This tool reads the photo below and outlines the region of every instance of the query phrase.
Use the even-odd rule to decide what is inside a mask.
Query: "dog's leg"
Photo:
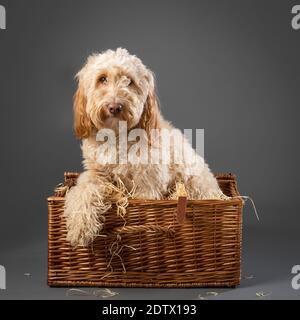
[[[203,158],[196,154],[195,155],[194,162],[190,164],[186,164],[182,166],[178,166],[176,174],[181,177],[185,185],[188,194],[188,198],[198,200],[213,199],[224,200],[228,198],[221,190],[216,179],[203,159]]]
[[[187,178],[185,184],[189,199],[202,200],[214,199],[221,200],[225,200],[229,198],[225,195],[224,195],[218,184],[216,179],[207,166],[206,164],[203,170],[201,175],[194,175]]]
[[[67,193],[65,201],[64,216],[66,217],[67,231],[68,229],[67,240],[74,246],[80,245],[85,246],[92,242],[99,232],[103,227],[104,218],[103,214],[111,207],[103,198],[104,190],[104,185],[95,174],[85,170],[79,177],[77,181],[77,185],[71,188],[69,192]]]
[[[145,165],[147,166],[143,166],[135,167],[132,171],[132,176],[134,181],[136,185],[136,189],[133,197],[136,199],[147,199],[156,200],[163,199],[166,194],[168,190],[168,186],[170,178],[169,177],[169,170],[167,166],[149,165]]]

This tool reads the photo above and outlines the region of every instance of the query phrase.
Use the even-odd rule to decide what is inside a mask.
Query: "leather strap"
[[[187,198],[186,196],[180,196],[179,198],[178,196],[177,213],[177,222],[181,224],[183,224],[185,220],[186,216]]]

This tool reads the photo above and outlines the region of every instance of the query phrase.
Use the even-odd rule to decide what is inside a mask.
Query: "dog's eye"
[[[102,75],[99,79],[99,82],[103,84],[107,83],[107,77],[103,76]]]
[[[128,82],[128,86],[130,86],[134,84],[134,83],[132,79],[128,79],[129,81]]]

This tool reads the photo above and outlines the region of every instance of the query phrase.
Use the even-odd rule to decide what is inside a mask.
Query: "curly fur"
[[[76,186],[72,188],[66,196],[65,209],[65,215],[67,219],[68,239],[72,245],[88,245],[99,233],[103,226],[105,213],[110,207],[111,203],[105,195],[105,185],[121,179],[127,189],[131,190],[133,181],[136,187],[134,197],[138,199],[160,199],[168,197],[168,192],[175,184],[178,179],[184,183],[189,199],[222,199],[226,198],[220,189],[216,180],[204,160],[198,154],[192,166],[172,163],[168,164],[100,164],[97,160],[97,151],[100,143],[95,138],[99,129],[106,128],[117,129],[120,120],[126,121],[129,130],[136,128],[144,129],[149,137],[151,129],[165,129],[170,130],[174,128],[160,113],[158,100],[155,91],[154,75],[136,56],[129,54],[127,50],[120,48],[115,51],[109,50],[89,57],[86,64],[77,75],[78,87],[74,100],[74,128],[76,136],[82,140],[83,165],[85,170],[80,176]],[[118,115],[111,115],[108,110],[109,103],[120,103],[124,107]],[[188,141],[183,138],[184,144],[188,151],[194,155],[194,151]],[[200,174],[190,175],[191,169],[196,170]],[[172,143],[169,148],[174,149]],[[153,143],[148,139],[148,144]]]

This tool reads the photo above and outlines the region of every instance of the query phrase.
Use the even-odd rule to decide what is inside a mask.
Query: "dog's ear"
[[[160,115],[159,104],[157,96],[154,90],[151,90],[147,97],[147,99],[144,108],[138,127],[145,130],[147,134],[147,135],[150,139],[151,132],[151,129],[158,129],[160,126]]]
[[[92,128],[92,124],[86,112],[86,109],[87,99],[84,93],[84,91],[82,87],[79,82],[78,88],[74,96],[74,107],[73,105],[74,113],[74,131],[77,138],[81,139],[89,137],[91,133]]]

